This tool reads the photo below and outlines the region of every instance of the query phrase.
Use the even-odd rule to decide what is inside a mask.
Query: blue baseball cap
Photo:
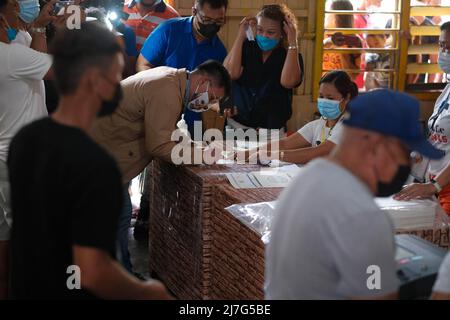
[[[420,106],[418,100],[406,94],[389,90],[380,89],[358,96],[350,102],[347,109],[348,113],[344,121],[346,126],[372,131],[397,138],[409,147],[411,151],[415,151],[430,159],[440,159],[446,154],[441,150],[437,149],[432,146],[426,138],[421,127],[420,120]]]

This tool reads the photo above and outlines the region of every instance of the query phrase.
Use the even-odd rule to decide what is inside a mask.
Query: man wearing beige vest
[[[128,193],[129,182],[143,171],[153,158],[158,158],[172,162],[172,150],[178,143],[172,140],[172,135],[177,128],[177,123],[186,108],[198,112],[205,111],[217,106],[220,100],[230,95],[231,84],[229,75],[225,68],[217,61],[206,61],[191,73],[184,69],[175,69],[167,67],[154,68],[137,74],[122,81],[124,98],[121,104],[113,115],[100,119],[95,123],[91,134],[94,140],[105,148],[116,160],[123,176],[125,205],[119,221],[118,239],[119,243],[119,259],[127,270],[132,271],[132,267],[128,249],[128,231],[131,219],[131,203]]]

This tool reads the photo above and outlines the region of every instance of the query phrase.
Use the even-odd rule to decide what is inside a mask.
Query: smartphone
[[[63,0],[56,2],[54,6],[54,13],[57,15],[61,15],[65,14],[65,7],[76,4],[74,3],[76,2],[72,0],[68,0],[64,1]]]
[[[232,99],[229,97],[228,97],[221,99],[219,102],[220,114],[223,115],[226,109],[232,109],[234,108],[234,104]]]

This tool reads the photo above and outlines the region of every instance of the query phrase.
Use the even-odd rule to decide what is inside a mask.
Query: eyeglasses
[[[439,48],[440,48],[442,52],[450,53],[450,46],[447,42],[443,41],[439,41]]]
[[[207,24],[216,24],[222,26],[226,23],[226,17],[219,19],[214,19],[207,16],[203,14],[199,11],[197,11],[198,16],[199,16],[202,23]]]

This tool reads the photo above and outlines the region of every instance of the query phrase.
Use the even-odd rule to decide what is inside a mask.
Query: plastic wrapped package
[[[257,233],[261,235],[262,240],[266,245],[270,239],[270,233],[275,209],[276,201],[272,202],[265,202],[253,204],[239,204],[233,205],[225,209],[229,212],[235,217]]]
[[[433,200],[397,201],[392,198],[376,198],[375,201],[380,208],[388,214],[393,222],[394,228],[397,233],[416,231],[423,230],[430,231],[447,230],[450,223],[449,218],[437,201]],[[276,201],[272,202],[266,202],[251,204],[235,204],[225,209],[243,223],[253,230],[261,235],[262,240],[266,245],[270,240],[270,235],[276,203]]]
[[[377,204],[383,211],[387,212],[393,222],[395,230],[409,230],[432,229],[443,228],[448,226],[449,221],[448,217],[442,208],[436,200],[431,200],[397,201],[392,198],[376,198],[375,200]]]

